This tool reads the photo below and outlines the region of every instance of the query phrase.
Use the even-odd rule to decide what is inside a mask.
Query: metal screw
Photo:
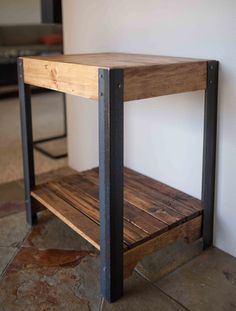
[[[122,88],[122,84],[119,83],[118,86],[118,88]]]
[[[100,78],[103,78],[103,74],[100,74]]]
[[[103,96],[104,95],[103,92],[100,92],[100,96]]]
[[[212,66],[211,64],[210,69],[213,70],[214,68],[213,64]]]
[[[211,84],[213,84],[213,81],[211,80],[208,82]]]

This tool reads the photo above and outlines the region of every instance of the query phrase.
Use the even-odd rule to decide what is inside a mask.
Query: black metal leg
[[[100,201],[100,213],[101,235],[100,243],[101,269],[101,288],[102,294],[109,302],[113,302],[121,297],[123,293],[123,112],[123,71],[119,69],[110,70],[100,69],[99,72],[99,177],[100,191],[99,195]]]
[[[212,246],[213,240],[214,205],[215,183],[215,171],[216,149],[216,141],[217,119],[217,104],[218,82],[218,61],[208,61],[208,83],[205,95],[204,129],[203,161],[202,189],[202,199],[204,206],[203,234],[203,244],[205,249]]]
[[[63,95],[63,116],[64,120],[63,118],[64,124],[64,134],[66,138],[67,135],[67,118],[66,103],[66,95],[65,93],[61,94]]]
[[[32,125],[31,103],[30,90],[30,86],[24,83],[23,68],[23,62],[20,58],[18,61],[18,72],[19,94],[20,103],[21,123],[22,142],[23,152],[24,179],[25,193],[25,202],[26,206],[27,222],[31,225],[37,222],[37,214],[33,210],[31,196],[31,191],[35,185],[34,163],[33,148]]]

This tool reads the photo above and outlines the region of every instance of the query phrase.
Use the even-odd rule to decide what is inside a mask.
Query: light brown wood
[[[43,187],[39,187],[36,192],[32,194],[33,198],[39,202],[71,228],[85,239],[96,248],[100,251],[100,231],[99,226],[94,223],[94,222],[84,215],[77,210],[73,209],[70,205],[63,200],[56,196],[54,192],[47,188]]]
[[[77,95],[85,98],[96,99],[98,98],[98,68],[96,67],[69,63],[49,61],[45,57],[45,60],[34,59],[30,58],[24,58],[23,64],[24,70],[24,82],[28,84],[57,91],[63,92],[68,94]]]
[[[122,68],[129,68],[134,67],[134,68],[142,66],[167,65],[180,63],[206,62],[206,60],[192,58],[176,57],[169,56],[149,55],[139,54],[117,53],[89,53],[87,54],[61,55],[43,56],[39,56],[23,57],[23,59],[40,60],[48,60],[49,62],[53,62],[69,64],[70,63],[75,65],[78,64],[87,66],[91,66],[99,68],[109,69]]]
[[[207,62],[204,60],[159,56],[131,54],[113,53],[102,53],[98,54],[87,54],[35,57],[23,57],[24,75],[24,81],[28,84],[55,90],[87,98],[94,99],[98,99],[98,72],[99,68],[111,69],[120,68],[124,70],[124,101],[154,97],[158,96],[192,91],[201,90],[206,88],[207,71]]]
[[[189,243],[197,240],[201,237],[202,223],[202,215],[195,218],[186,222],[186,223],[180,225],[148,241],[143,243],[136,247],[126,251],[124,254],[124,278],[129,277],[134,269],[138,263],[140,261],[146,256],[151,254],[171,244],[172,244],[178,240],[184,240]]]

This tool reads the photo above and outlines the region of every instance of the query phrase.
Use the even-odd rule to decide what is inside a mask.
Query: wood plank
[[[164,205],[160,206],[160,204],[149,202],[149,198],[147,197],[141,199],[137,197],[137,193],[131,192],[130,193],[126,186],[124,188],[124,202],[125,206],[124,213],[126,219],[142,229],[152,235],[157,233],[158,229],[160,233],[166,230],[168,225],[176,224],[181,221],[183,221],[185,217],[166,207]],[[84,185],[78,184],[78,178],[81,182],[81,175],[84,173],[81,173],[79,178],[77,176],[71,177],[73,180],[72,184],[77,185],[92,196],[98,199],[98,170],[94,169],[85,172],[84,174],[85,182],[88,184],[85,190]],[[97,187],[93,187],[93,184],[97,186]],[[70,183],[69,179],[67,182]],[[131,219],[131,214],[133,217]]]
[[[54,214],[71,228],[99,250],[100,250],[100,230],[98,225],[79,211],[74,209],[68,204],[63,200],[57,196],[54,192],[49,189],[45,187],[41,187],[31,193],[32,197],[34,198],[43,205]]]
[[[145,184],[136,182],[129,178],[126,178],[125,181],[126,186],[131,192],[136,193],[136,192],[141,193],[141,191],[146,195],[144,196],[148,196],[149,200],[154,203],[159,202],[164,205],[178,213],[184,216],[192,218],[198,216],[200,212],[199,211],[192,208],[193,207],[186,206],[178,201],[171,198],[149,187]]]
[[[170,226],[174,224],[177,224],[183,221],[186,217],[169,208],[165,205],[160,202],[157,202],[153,203],[145,193],[141,192],[130,191],[129,187],[124,189],[124,194],[127,201],[134,205],[138,208],[146,212],[157,219],[169,225]]]
[[[99,210],[99,206],[98,197],[97,199],[90,195],[94,189],[94,184],[88,184],[86,180],[81,180],[81,176],[76,183],[74,181],[70,184],[66,182],[49,183],[47,187],[51,189],[59,196],[68,203],[90,218],[99,225],[99,216],[100,218]],[[136,226],[125,219],[124,222],[124,243],[129,247],[133,247],[142,241],[149,238],[150,235],[141,228]],[[91,192],[89,191],[91,188]]]
[[[38,56],[23,57],[23,59],[39,60],[52,62],[56,62],[68,64],[91,66],[99,68],[109,69],[120,68],[129,68],[141,66],[145,67],[146,65],[153,66],[158,65],[181,64],[197,62],[206,62],[206,60],[193,58],[179,57],[167,56],[140,54],[118,53],[89,53],[85,54],[58,55]]]
[[[149,236],[149,237],[158,235],[168,230],[168,225],[162,222],[145,212],[137,208],[125,200],[124,207],[124,218],[128,221],[141,229],[146,232]]]
[[[175,208],[170,208],[166,205],[158,201],[151,200],[149,196],[145,194],[142,188],[142,184],[140,184],[139,191],[133,191],[125,185],[124,190],[124,196],[125,200],[137,208],[145,212],[154,217],[160,221],[171,226],[176,225],[181,222],[188,218],[173,209]],[[86,173],[86,178],[89,178],[95,182],[96,182],[98,177],[96,176],[97,172],[92,170]]]
[[[179,201],[173,197],[171,197],[157,190],[156,184],[158,187],[159,183],[159,182],[156,181],[153,185],[153,187],[149,187],[151,186],[144,184],[146,183],[141,183],[141,187],[139,182],[131,178],[127,178],[125,175],[125,180],[126,186],[132,189],[133,190],[142,188],[145,193],[149,195],[152,200],[159,201],[168,206],[169,208],[173,208],[178,212],[183,215],[188,216],[188,215],[193,214],[197,212],[199,213],[200,210]]]
[[[191,196],[183,192],[151,178],[126,167],[124,169],[124,181],[126,187],[130,187],[134,190],[138,189],[142,192],[144,192],[156,200],[161,202],[169,207],[174,208],[182,214],[188,216],[190,211],[194,214],[195,212],[199,214],[203,211],[203,206],[202,201],[198,199]],[[89,171],[84,172],[88,178],[88,176],[96,179],[98,178],[99,170],[98,166]],[[83,175],[83,172],[79,173]],[[155,195],[157,198],[155,199]]]
[[[184,240],[189,243],[195,241],[201,237],[202,225],[202,216],[199,216],[166,232],[161,235],[154,238],[136,247],[126,251],[124,254],[124,276],[125,278],[129,276],[139,261],[143,259],[144,257],[153,253],[171,244],[172,244],[178,240]]]
[[[188,206],[194,209],[194,210],[202,212],[203,208],[202,202],[198,199],[191,196],[183,192],[151,178],[128,168],[127,167],[124,171],[125,178],[130,179],[133,181],[140,183],[141,182],[152,189],[169,197],[181,203],[186,206]]]
[[[195,62],[193,63],[182,63],[152,66],[132,68],[125,69],[124,74],[124,97],[125,101],[136,100],[160,96],[200,90],[206,89],[207,73],[207,66],[206,62]]]
[[[59,197],[67,202],[76,209],[77,209],[84,214],[90,218],[99,225],[99,215],[98,211],[97,202],[85,192],[79,190],[79,189],[75,190],[69,185],[67,183],[59,182],[52,182],[47,185],[48,189],[49,188],[59,196]]]
[[[83,97],[85,98],[96,99],[98,98],[98,68],[91,66],[86,66],[77,64],[57,62],[48,61],[43,59],[42,60],[29,58],[24,58],[23,66],[24,68],[24,82],[31,85],[49,89]]]
[[[126,200],[124,200],[124,219],[129,222],[141,229],[150,235],[156,234],[158,230],[160,234],[162,232],[167,231],[168,226],[151,215],[150,215],[142,210],[137,209],[133,204],[131,204]],[[84,176],[82,172],[81,174],[72,176],[66,180],[67,187],[70,186],[70,191],[82,191],[97,201],[97,205],[99,201],[98,176],[95,172],[94,178],[92,180],[91,178],[94,173],[94,169],[90,171],[86,171]]]
[[[126,101],[153,97],[165,95],[206,89],[207,71],[207,61],[184,58],[145,55],[114,53],[100,53],[96,54],[69,55],[38,57],[23,57],[24,75],[25,83],[37,86],[55,90],[92,99],[98,99],[98,68],[104,68],[109,69],[116,68],[120,68],[124,69],[124,100]]]

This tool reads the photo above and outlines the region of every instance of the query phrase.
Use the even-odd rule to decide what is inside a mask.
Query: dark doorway
[[[61,0],[41,0],[41,9],[42,23],[57,23],[62,24],[62,7]]]

